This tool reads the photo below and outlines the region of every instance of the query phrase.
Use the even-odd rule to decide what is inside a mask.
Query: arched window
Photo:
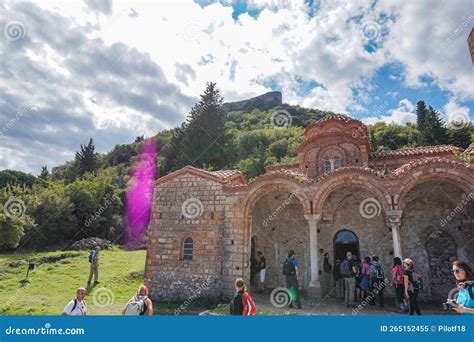
[[[193,239],[190,237],[189,237],[185,239],[183,246],[183,260],[192,260],[193,258]]]
[[[324,163],[325,171],[326,172],[330,172],[332,168],[331,161],[329,160],[325,160],[325,165]]]
[[[340,168],[341,167],[341,163],[340,159],[335,159],[334,162],[333,166],[333,170],[336,170]]]

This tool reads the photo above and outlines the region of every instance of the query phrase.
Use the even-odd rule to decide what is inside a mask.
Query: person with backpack
[[[325,253],[324,255],[323,270],[323,292],[322,294],[323,298],[328,298],[330,297],[330,293],[332,273],[332,266],[329,261],[329,253]]]
[[[415,311],[417,315],[421,315],[421,311],[418,302],[417,298],[421,287],[421,283],[419,273],[417,273],[414,266],[414,262],[410,259],[406,258],[408,259],[404,259],[403,264],[405,268],[404,277],[404,281],[405,297],[409,299],[410,309],[408,314],[413,315]]]
[[[99,265],[99,255],[100,247],[96,245],[95,249],[91,250],[89,255],[90,271],[88,280],[87,287],[90,287],[91,285],[92,278],[94,277],[94,284],[98,284],[99,282],[99,269],[98,271]]]
[[[340,271],[340,265],[341,263],[339,259],[336,259],[336,261],[333,270],[333,276],[335,284],[336,292],[336,297],[338,298],[342,298],[343,296],[343,280]]]
[[[392,284],[394,287],[396,296],[397,304],[399,307],[399,313],[407,313],[407,307],[404,296],[405,291],[404,284],[404,271],[401,260],[398,256],[393,259],[393,266],[391,270],[392,276]]]
[[[349,250],[346,254],[346,258],[341,264],[340,268],[340,272],[344,280],[344,296],[345,302],[347,307],[355,306],[354,300],[355,290],[355,277],[356,271],[355,264],[352,254]]]
[[[371,269],[370,257],[365,257],[362,265],[361,272],[361,277],[360,286],[362,293],[361,299],[365,299],[368,295],[369,291],[371,287],[371,278],[370,267]]]
[[[372,291],[373,294],[378,294],[378,304],[380,309],[384,309],[384,298],[385,280],[385,276],[381,265],[380,265],[378,256],[372,256],[372,263],[369,270],[370,275],[370,279]],[[373,305],[375,305],[375,296],[371,296],[372,298],[371,300]]]
[[[266,260],[262,252],[258,250],[257,255],[259,259],[258,260],[258,269],[257,267],[259,274],[259,291],[260,293],[264,293],[265,286],[266,268]]]
[[[233,298],[230,304],[230,314],[235,315],[252,316],[256,315],[256,306],[251,296],[246,290],[245,284],[242,278],[238,278],[235,282],[236,293]]]
[[[76,297],[69,302],[64,309],[62,315],[67,316],[85,316],[87,312],[86,301],[85,303],[86,289],[84,288],[78,288],[76,292]]]
[[[149,316],[153,315],[153,308],[151,299],[148,296],[148,289],[146,285],[141,285],[138,289],[136,293],[129,301],[125,307],[122,311],[122,315],[149,315]]]
[[[456,298],[457,307],[452,308],[459,313],[466,314],[474,314],[474,273],[470,266],[466,262],[460,261],[454,261],[452,264],[452,271],[457,283],[457,285],[460,290],[457,299]]]
[[[292,250],[290,250],[287,258],[284,263],[283,268],[283,273],[286,277],[286,283],[290,296],[289,307],[292,308],[294,307],[293,303],[295,303],[298,310],[302,308],[298,291],[299,291],[299,283],[298,285],[299,277],[298,261],[295,252]]]

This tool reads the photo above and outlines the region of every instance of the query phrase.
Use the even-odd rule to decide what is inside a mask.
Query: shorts
[[[261,269],[259,272],[259,279],[261,283],[265,282],[266,270],[267,269]]]

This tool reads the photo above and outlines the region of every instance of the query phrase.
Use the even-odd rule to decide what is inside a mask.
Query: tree
[[[448,142],[448,138],[446,129],[445,125],[438,112],[434,108],[429,105],[428,109],[423,101],[419,101],[417,104],[417,125],[420,132],[419,145],[424,146],[429,146],[434,145],[445,144]]]
[[[42,166],[42,167],[39,177],[40,178],[44,180],[47,180],[49,177],[49,172],[47,168],[47,166]]]
[[[417,102],[416,112],[417,120],[417,126],[420,131],[424,128],[425,120],[425,119],[427,115],[427,109],[424,101],[421,100]]]
[[[0,210],[0,249],[7,249],[16,248],[27,231],[35,227],[35,223],[33,219],[27,212],[30,203],[29,190],[26,186],[14,185],[8,185],[5,187],[0,189],[0,201],[3,205],[3,210]]]
[[[0,188],[6,187],[7,184],[14,185],[23,185],[31,188],[34,184],[38,182],[38,180],[35,176],[20,171],[12,170],[7,170],[0,171]]]
[[[449,139],[449,143],[455,146],[465,149],[470,146],[471,142],[471,132],[473,128],[471,123],[459,122],[455,122],[448,125],[447,130]]]
[[[89,143],[86,145],[80,145],[80,151],[76,152],[75,160],[78,166],[79,175],[83,176],[82,175],[87,172],[91,172],[95,171],[98,167],[97,156],[95,152],[95,146],[91,137]]]
[[[215,83],[208,82],[199,102],[191,109],[179,148],[177,163],[180,167],[189,164],[199,167],[206,165],[211,165],[214,169],[219,169],[226,166],[230,141],[225,128],[225,113],[222,107],[223,103],[223,99]]]

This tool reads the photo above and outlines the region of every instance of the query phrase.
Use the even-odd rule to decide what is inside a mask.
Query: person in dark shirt
[[[341,262],[338,258],[335,263],[335,265],[332,272],[335,283],[336,291],[336,297],[341,299],[344,295],[343,288],[343,281],[342,276],[340,272],[340,266]]]
[[[324,255],[323,270],[324,271],[323,276],[323,297],[327,298],[330,297],[330,293],[332,272],[332,266],[329,261],[329,253],[325,253]]]
[[[246,288],[243,279],[238,278],[235,282],[236,293],[233,298],[230,304],[230,314],[235,315],[252,316],[256,314],[256,307],[254,302],[250,295],[246,292]]]
[[[262,252],[258,250],[257,255],[259,259],[258,263],[259,277],[259,292],[262,293],[264,292],[265,287],[266,267],[266,260]]]

